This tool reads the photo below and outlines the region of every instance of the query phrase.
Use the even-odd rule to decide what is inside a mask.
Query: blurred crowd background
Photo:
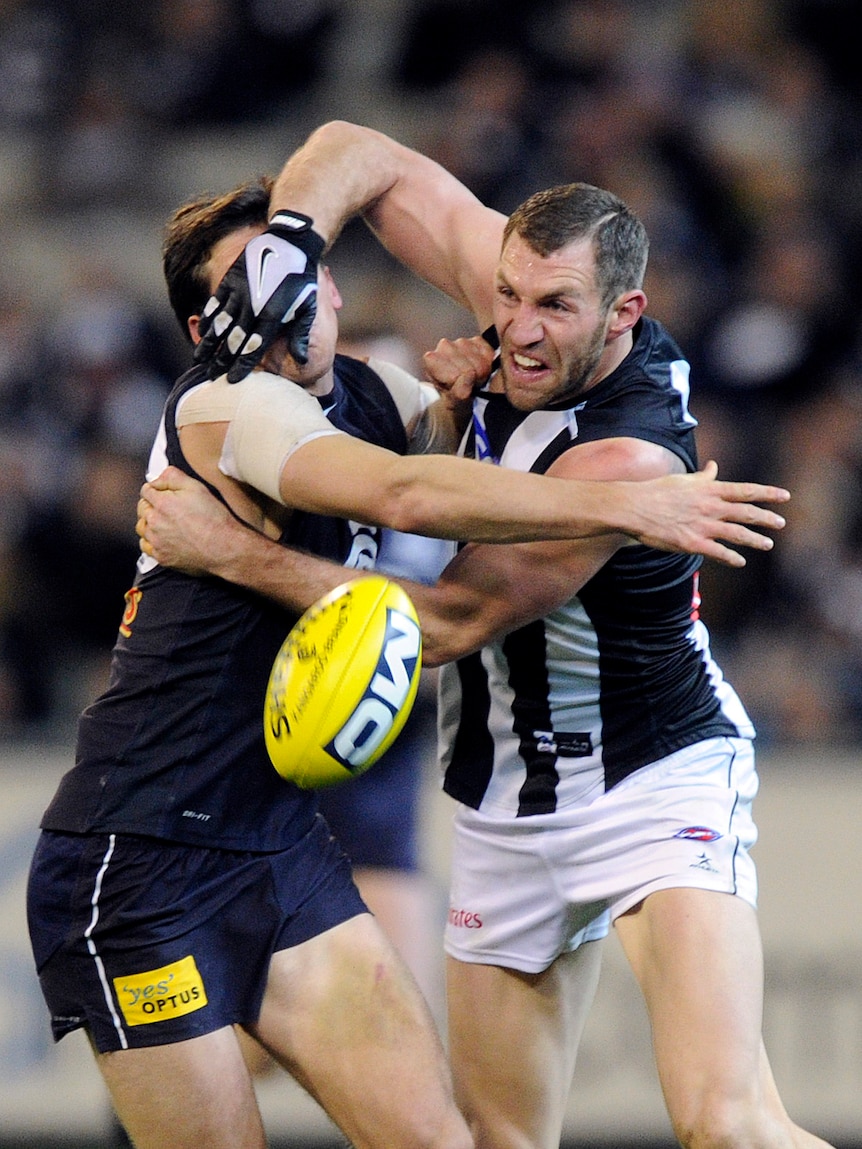
[[[704,610],[719,661],[750,707],[764,747],[848,747],[862,742],[862,326],[857,302],[862,284],[862,73],[858,65],[862,10],[857,0],[203,0],[0,0],[0,211],[4,255],[0,265],[0,727],[9,739],[67,739],[78,711],[101,685],[137,554],[133,509],[163,398],[190,358],[161,290],[159,257],[161,223],[182,200],[277,168],[314,126],[335,116],[371,124],[436,157],[487,202],[506,212],[541,186],[581,179],[614,189],[642,216],[653,241],[647,287],[651,314],[668,324],[692,362],[692,401],[703,459],[717,458],[722,476],[783,483],[793,490],[786,528],[770,556],[750,556],[744,572],[704,565]],[[442,336],[470,333],[469,321],[379,253],[361,225],[350,225],[332,260],[345,297],[344,336],[421,370],[419,356]]]

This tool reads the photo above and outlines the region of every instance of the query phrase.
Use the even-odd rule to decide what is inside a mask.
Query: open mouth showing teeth
[[[532,369],[545,367],[542,362],[525,355],[518,353],[513,353],[513,360],[516,365],[522,368],[528,368]]]

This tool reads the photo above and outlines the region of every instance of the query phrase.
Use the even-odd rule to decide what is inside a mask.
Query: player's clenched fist
[[[495,352],[482,335],[469,338],[462,337],[455,340],[441,339],[434,350],[424,354],[423,361],[427,376],[435,385],[448,405],[454,407],[459,403],[472,400],[474,392],[486,382],[493,368]]]
[[[226,372],[229,382],[238,382],[257,364],[273,341],[282,334],[287,338],[289,351],[299,365],[307,363],[309,335],[316,312],[318,263],[326,242],[314,229],[311,218],[296,212],[280,211],[273,216],[266,231],[251,240],[223,277],[216,292],[209,300],[200,319],[198,330],[201,336],[195,352],[195,362],[209,364],[209,374],[213,378]]]

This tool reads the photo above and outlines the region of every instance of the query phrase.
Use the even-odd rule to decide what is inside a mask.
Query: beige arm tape
[[[418,380],[399,366],[372,356],[368,358],[368,366],[376,372],[385,384],[397,406],[402,422],[408,434],[408,454],[453,453],[457,447],[450,419],[439,417],[446,414],[437,391],[432,384]]]
[[[264,372],[253,372],[237,384],[228,384],[224,376],[195,388],[185,396],[177,413],[177,427],[202,422],[230,422],[218,467],[224,474],[250,485],[283,504],[280,488],[280,475],[287,458],[301,445],[322,435],[343,434],[324,417],[317,399],[289,380]]]

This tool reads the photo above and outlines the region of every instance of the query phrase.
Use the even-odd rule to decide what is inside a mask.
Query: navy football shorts
[[[273,953],[306,941],[367,910],[351,878],[350,864],[320,816],[301,840],[281,852],[263,854],[194,847],[124,834],[72,835],[43,831],[31,867],[28,897],[30,935],[41,987],[48,1006],[55,1041],[77,1028],[87,1028],[99,1052],[172,1043],[205,1034],[231,1024],[257,1020]]]

